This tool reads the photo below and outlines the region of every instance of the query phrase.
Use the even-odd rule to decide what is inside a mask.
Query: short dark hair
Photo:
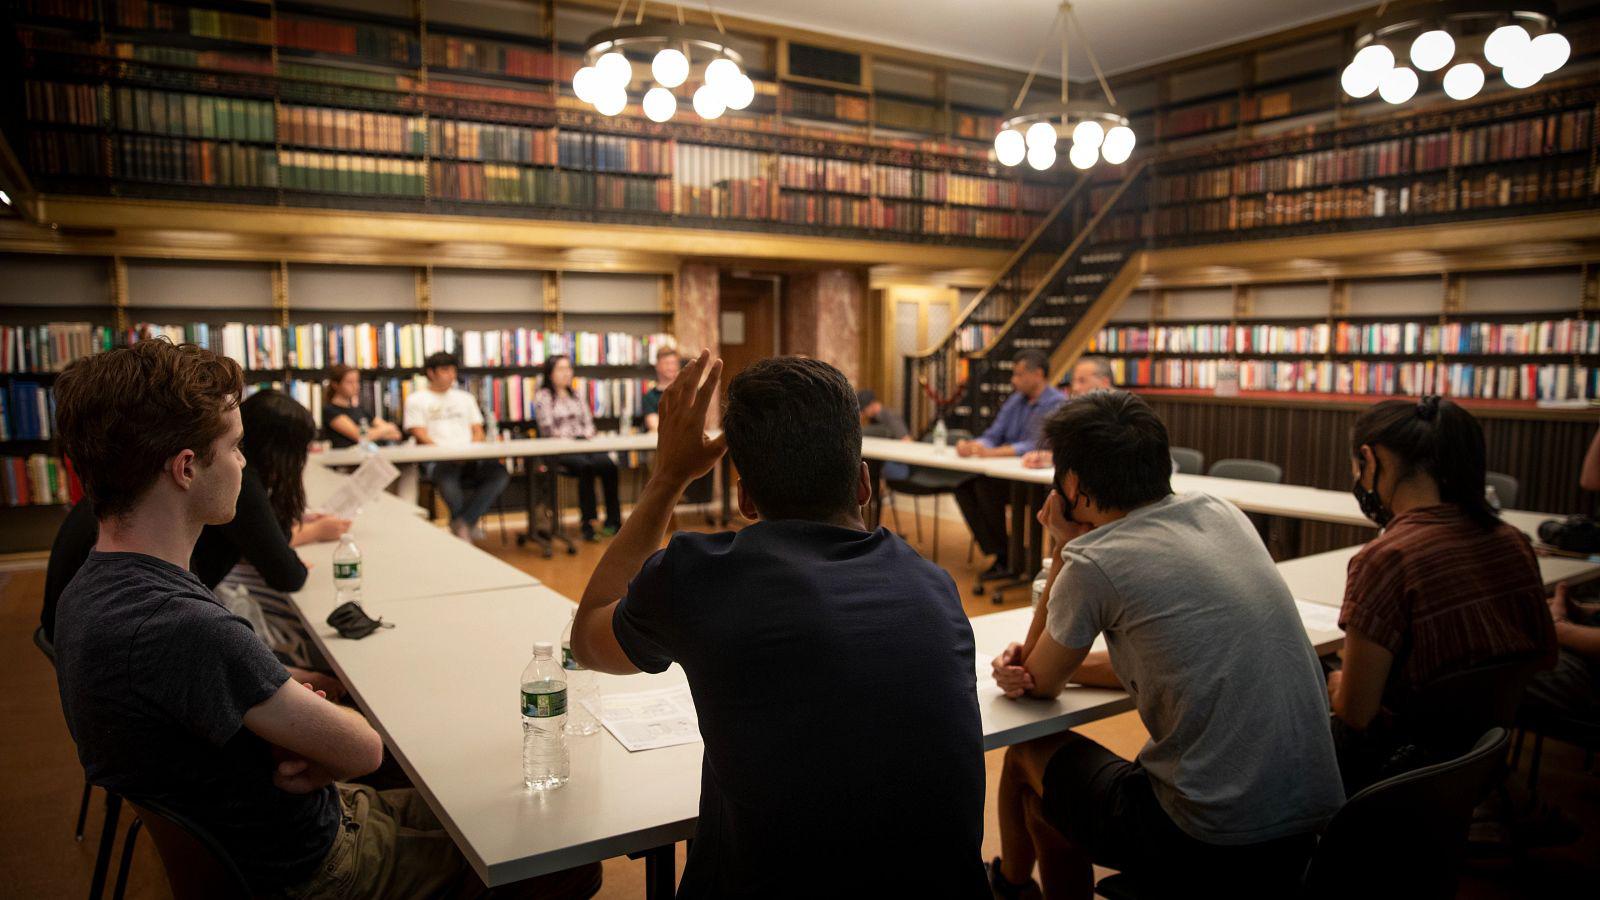
[[[152,339],[73,361],[58,378],[55,386],[58,435],[65,455],[74,467],[99,519],[127,514],[156,480],[167,461],[185,449],[192,450],[204,465],[212,462],[214,442],[228,430],[224,415],[238,405],[243,389],[242,371],[236,361],[190,343],[175,345],[164,339]]]
[[[1015,366],[1024,366],[1037,371],[1046,371],[1049,363],[1048,358],[1042,351],[1035,349],[1025,349],[1015,354],[1012,361]]]
[[[456,356],[452,353],[440,351],[430,354],[425,358],[423,367],[426,372],[449,366],[459,368],[459,362]]]
[[[1158,415],[1139,397],[1122,390],[1096,391],[1066,402],[1048,417],[1043,427],[1044,440],[1052,452],[1058,480],[1070,471],[1077,475],[1079,491],[1103,509],[1131,509],[1163,498],[1171,493],[1171,459],[1167,429]]]
[[[836,367],[812,358],[789,356],[760,360],[735,376],[729,385],[722,423],[730,456],[761,515],[768,519],[799,519],[827,522],[843,513],[856,511],[862,440],[856,396],[848,380]]]
[[[681,358],[679,351],[674,346],[664,346],[657,350],[651,363],[658,363],[664,357],[668,356]]]

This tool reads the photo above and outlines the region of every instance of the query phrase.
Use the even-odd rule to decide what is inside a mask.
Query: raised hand
[[[653,477],[665,479],[667,483],[684,486],[710,471],[727,449],[723,437],[709,438],[706,433],[707,415],[717,390],[723,365],[721,359],[712,360],[708,349],[702,351],[699,357],[686,365],[672,384],[664,391],[660,402],[656,460]]]

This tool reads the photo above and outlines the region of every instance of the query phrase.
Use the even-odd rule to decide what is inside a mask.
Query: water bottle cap
[[[553,656],[553,644],[548,641],[538,641],[533,644],[533,652],[537,655]]]

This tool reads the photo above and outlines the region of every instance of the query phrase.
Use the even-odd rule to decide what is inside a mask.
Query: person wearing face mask
[[[1230,503],[1203,493],[1173,494],[1167,428],[1142,399],[1124,391],[1095,391],[1069,401],[1046,420],[1042,435],[1055,460],[1054,488],[1038,518],[1064,549],[1023,643],[1010,645],[992,664],[994,679],[1008,698],[1055,698],[1068,683],[1126,687],[1151,738],[1133,761],[1124,758],[1072,731],[1015,745],[1007,751],[997,797],[1002,856],[990,865],[991,888],[996,897],[1038,896],[1031,876],[1037,862],[1046,897],[1093,897],[1093,863],[1130,873],[1150,896],[1177,896],[1188,885],[1225,881],[1234,897],[1292,896],[1320,829],[1344,801],[1328,723],[1321,669],[1286,585],[1246,516]],[[1090,647],[1104,634],[1110,663],[1090,666]]]
[[[1364,514],[1384,530],[1351,559],[1339,624],[1346,633],[1341,668],[1327,679],[1346,790],[1352,792],[1386,775],[1397,750],[1412,743],[1405,726],[1405,710],[1432,679],[1463,669],[1522,656],[1544,669],[1555,659],[1556,639],[1534,552],[1526,535],[1500,519],[1485,497],[1485,439],[1476,418],[1456,403],[1431,395],[1418,403],[1407,400],[1383,401],[1360,415],[1351,432],[1353,492]]]

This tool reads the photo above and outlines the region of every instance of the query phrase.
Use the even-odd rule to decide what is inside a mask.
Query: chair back
[[[1204,474],[1204,454],[1198,450],[1191,448],[1174,446],[1169,448],[1171,457],[1176,465],[1178,474],[1199,475]]]
[[[204,829],[183,815],[156,803],[128,800],[155,843],[176,900],[218,900],[250,897],[251,893],[242,873],[218,840]]]
[[[56,660],[53,644],[46,635],[42,625],[37,627],[33,633],[33,643],[49,661],[54,668]]]
[[[1520,489],[1520,483],[1515,477],[1503,473],[1488,471],[1485,475],[1486,485],[1493,488],[1502,508],[1507,509],[1515,509]]]
[[[1502,774],[1510,733],[1501,727],[1486,731],[1465,754],[1441,763],[1426,766],[1377,782],[1351,797],[1328,824],[1306,871],[1303,895],[1309,898],[1344,898],[1367,895],[1432,900],[1454,898],[1473,808],[1485,787]]]
[[[1266,461],[1246,459],[1225,459],[1215,462],[1211,467],[1208,475],[1215,477],[1277,484],[1282,482],[1283,476],[1282,467]]]
[[[1514,728],[1518,708],[1540,660],[1530,655],[1518,655],[1454,671],[1436,678],[1419,688],[1396,714],[1398,723],[1408,737],[1439,756],[1454,756],[1462,752],[1490,728]]]

